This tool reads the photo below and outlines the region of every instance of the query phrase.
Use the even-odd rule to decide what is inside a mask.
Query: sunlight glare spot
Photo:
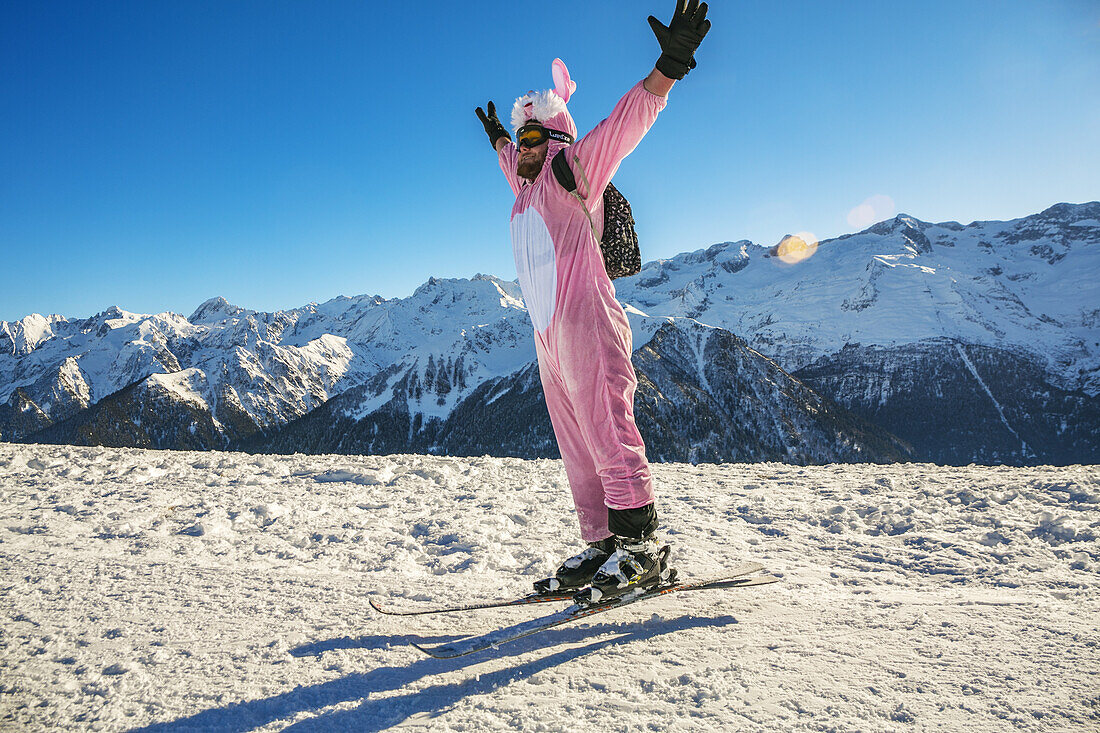
[[[796,234],[784,237],[777,247],[777,255],[785,264],[797,264],[810,258],[816,251],[819,242],[810,232],[801,232]]]

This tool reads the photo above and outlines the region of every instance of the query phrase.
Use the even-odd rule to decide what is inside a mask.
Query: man
[[[635,148],[666,104],[668,91],[695,65],[694,53],[711,25],[706,19],[707,5],[696,0],[678,0],[675,14],[667,27],[650,15],[649,22],[662,49],[653,71],[622,98],[608,117],[580,140],[566,104],[576,87],[560,59],[553,63],[554,90],[531,92],[516,100],[511,117],[516,144],[497,118],[493,102],[476,110],[516,197],[511,216],[511,232],[519,282],[533,323],[541,382],[587,548],[564,562],[553,577],[534,584],[538,591],[579,590],[574,599],[583,604],[606,600],[636,588],[654,585],[669,577],[666,547],[659,549],[654,535],[658,525],[652,478],[632,409],[637,381],[630,360],[632,348],[630,327],[605,268],[597,236],[603,225],[602,194],[622,160]],[[585,208],[557,182],[550,161],[564,148]]]

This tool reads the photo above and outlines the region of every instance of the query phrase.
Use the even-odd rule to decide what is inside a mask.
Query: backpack
[[[609,182],[603,193],[604,217],[604,229],[602,238],[598,238],[608,276],[612,279],[637,274],[641,268],[641,258],[637,235],[630,205],[626,198]],[[584,199],[578,192],[576,181],[567,161],[566,148],[558,152],[552,160],[552,168],[555,178],[562,187],[580,202],[595,236],[596,231]],[[578,159],[573,159],[587,188],[588,182]]]

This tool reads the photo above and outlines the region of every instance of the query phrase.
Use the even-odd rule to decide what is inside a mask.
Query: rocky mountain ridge
[[[927,223],[902,214],[859,233],[817,243],[812,256],[795,265],[782,260],[775,248],[736,241],[647,263],[638,275],[615,282],[635,332],[639,419],[653,457],[668,460],[922,460],[1026,463],[1100,460],[1097,396],[1100,378],[1100,203],[1056,205],[1039,214],[1007,222]],[[14,323],[0,322],[0,439],[184,448],[244,447],[254,450],[478,452],[536,456],[555,452],[537,378],[529,321],[517,284],[481,274],[471,279],[430,279],[407,298],[345,297],[275,313],[256,312],[214,297],[185,318],[177,314],[137,315],[115,307],[82,321],[34,314]],[[727,368],[711,375],[716,354]]]

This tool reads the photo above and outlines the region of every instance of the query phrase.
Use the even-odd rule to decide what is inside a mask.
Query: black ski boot
[[[589,543],[585,550],[578,554],[565,560],[552,577],[534,582],[534,588],[537,593],[551,593],[575,590],[582,588],[590,582],[594,574],[604,563],[615,549],[614,536],[600,541]]]
[[[669,567],[667,560],[670,550],[667,545],[659,548],[655,537],[650,535],[644,538],[615,537],[616,549],[595,573],[589,585],[573,596],[574,601],[581,605],[590,605],[610,600],[637,589],[644,589],[671,582],[675,579],[676,571]]]

